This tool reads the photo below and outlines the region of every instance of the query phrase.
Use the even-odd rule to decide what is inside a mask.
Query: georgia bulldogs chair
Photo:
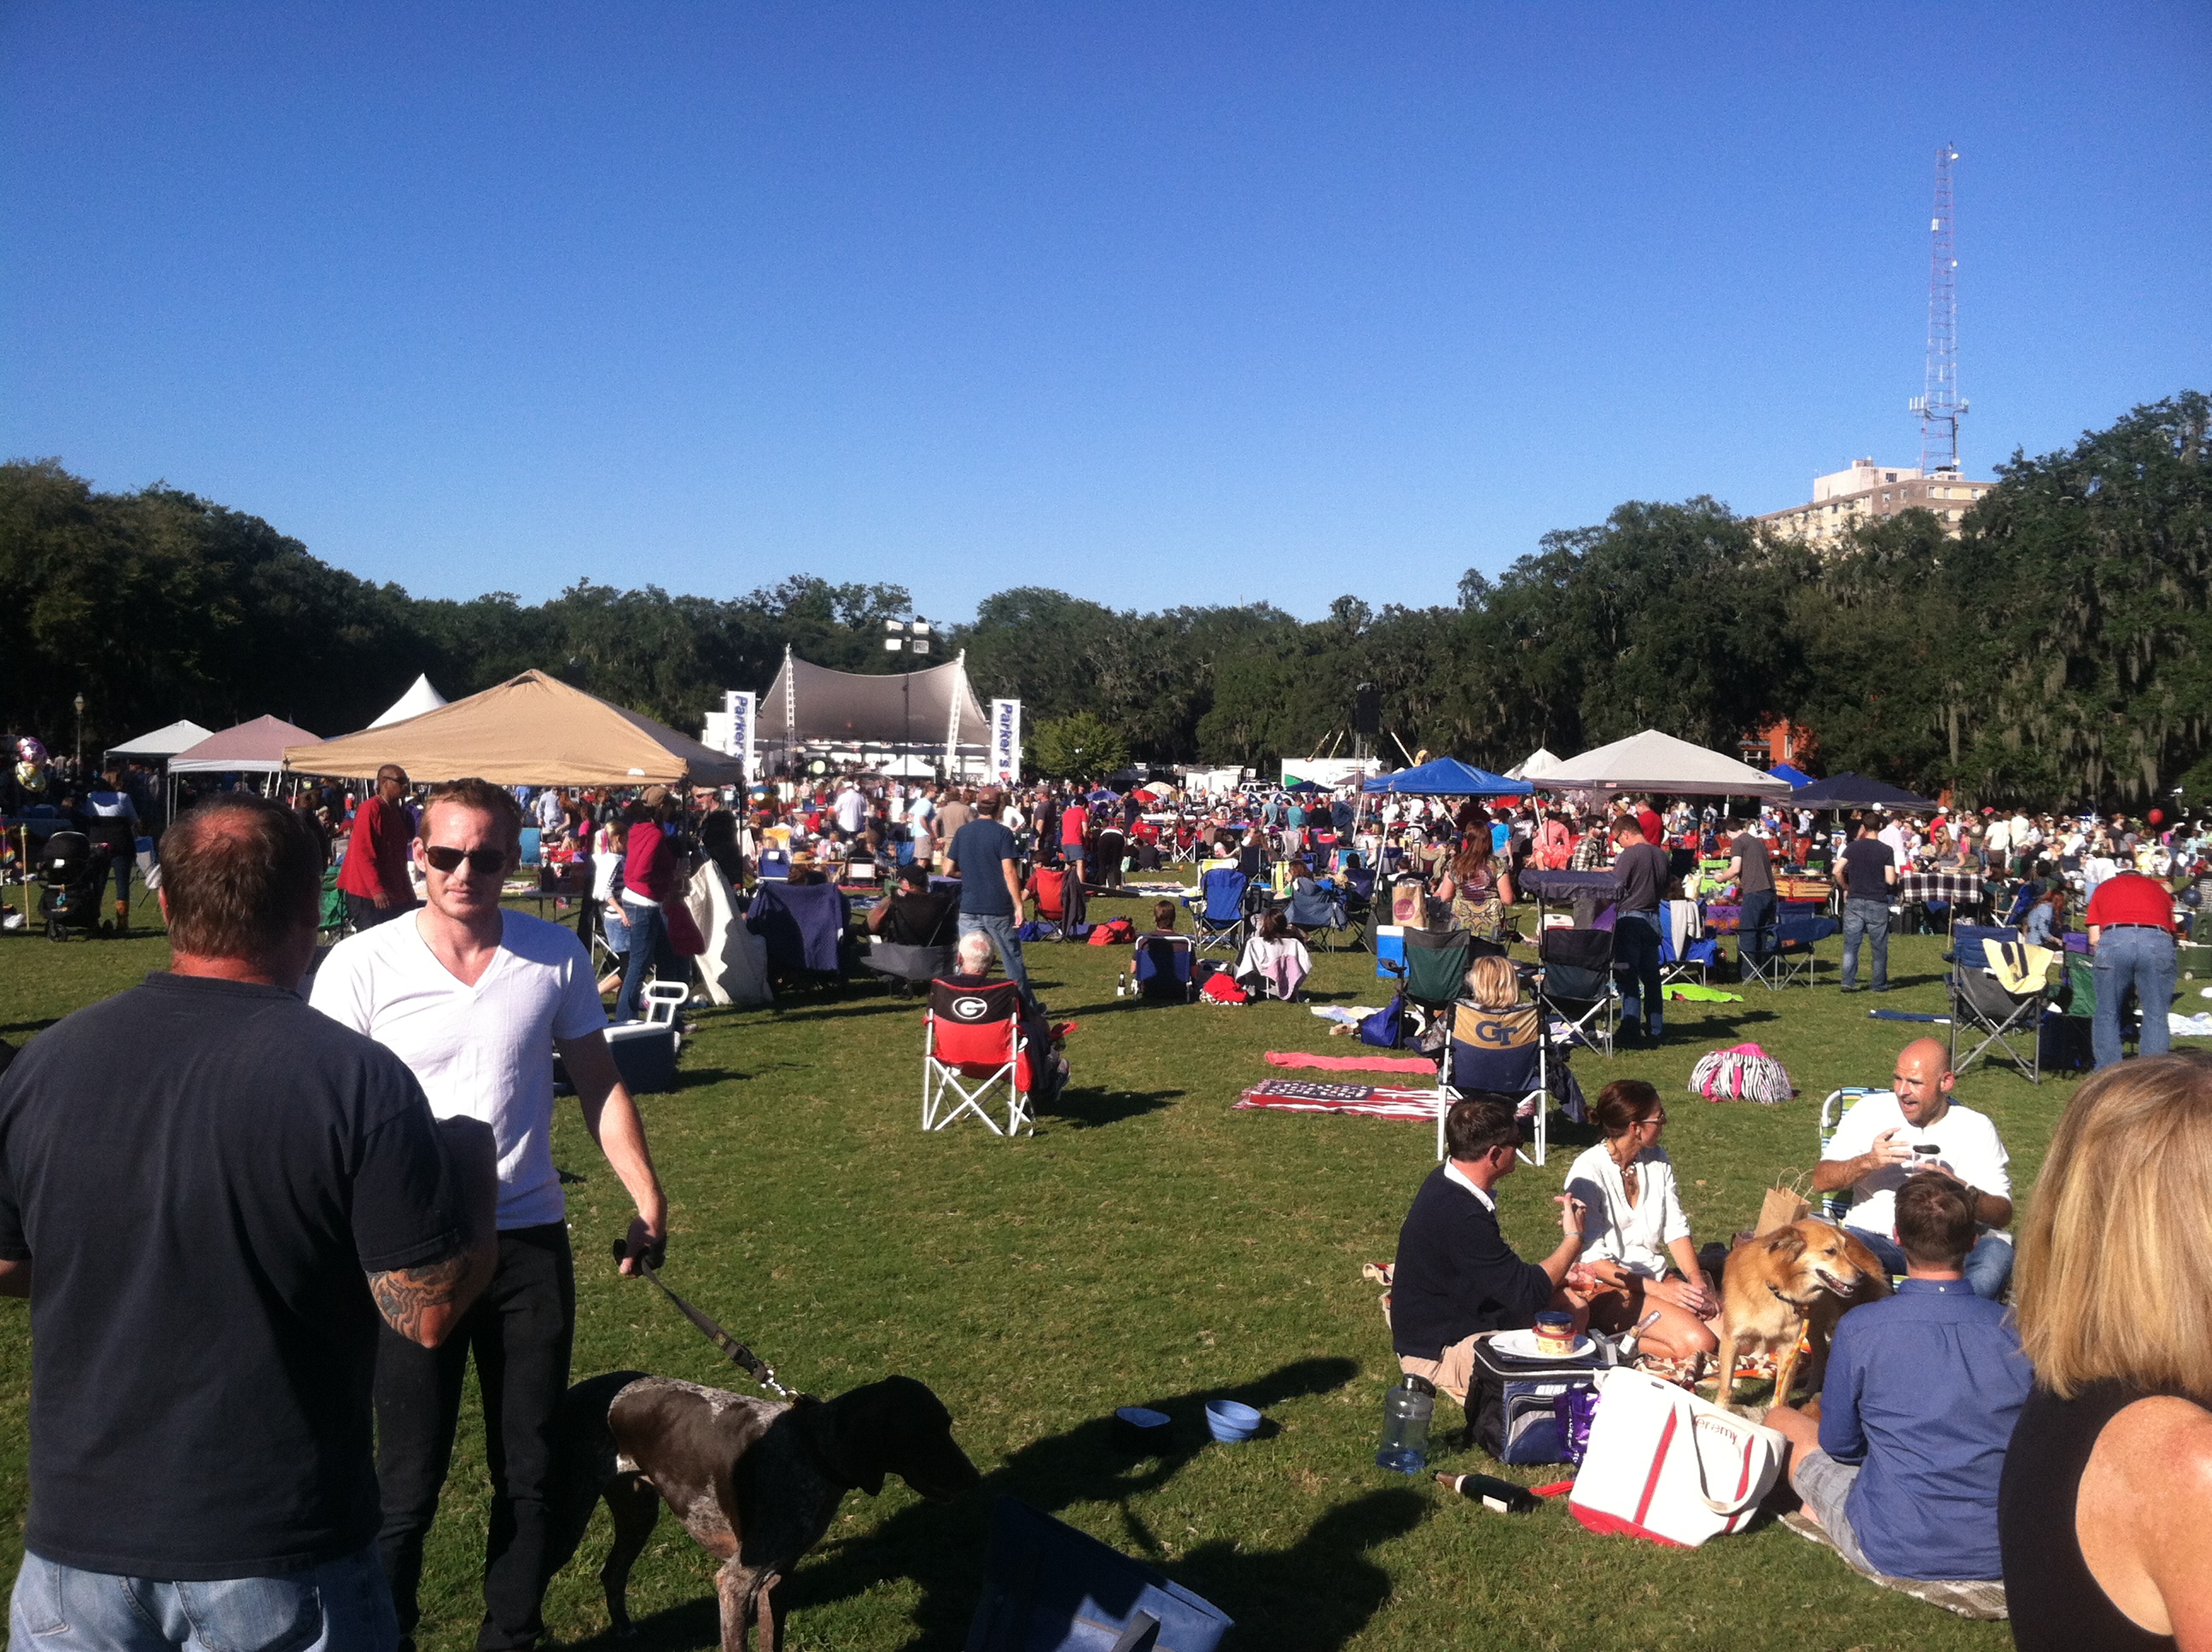
[[[945,1127],[970,1110],[996,1134],[1035,1130],[1035,1117],[1030,1108],[1031,1057],[1021,1029],[1019,987],[1010,980],[966,988],[941,979],[932,981],[926,1034],[922,1121],[925,1132]],[[1001,1084],[1006,1091],[1006,1123],[1003,1131],[987,1108]]]

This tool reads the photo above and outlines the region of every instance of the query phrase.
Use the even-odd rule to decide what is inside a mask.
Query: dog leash
[[[757,1382],[787,1400],[801,1397],[781,1384],[772,1368],[749,1348],[662,1281],[653,1266],[641,1256],[635,1259],[637,1270],[657,1287],[696,1327]],[[628,1257],[628,1245],[619,1238],[614,1242],[613,1253],[618,1261]]]

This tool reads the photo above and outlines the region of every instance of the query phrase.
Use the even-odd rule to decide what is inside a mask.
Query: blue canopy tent
[[[1819,810],[1874,807],[1929,811],[1938,806],[1935,801],[1872,778],[1847,772],[1814,782],[1796,792],[1789,800],[1793,806]]]
[[[1801,788],[1812,783],[1812,777],[1786,762],[1775,765],[1767,771],[1771,777],[1785,780],[1794,787]]]
[[[1511,779],[1446,756],[1365,781],[1363,789],[1366,793],[1390,793],[1422,796],[1528,796],[1536,788],[1528,780]]]

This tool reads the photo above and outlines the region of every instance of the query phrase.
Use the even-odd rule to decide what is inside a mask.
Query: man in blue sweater
[[[1479,1333],[1531,1327],[1537,1314],[1554,1306],[1577,1311],[1587,1304],[1561,1287],[1581,1253],[1583,1206],[1567,1194],[1557,1195],[1563,1238],[1553,1252],[1539,1264],[1523,1261],[1503,1238],[1496,1214],[1494,1185],[1516,1168],[1521,1136],[1512,1102],[1502,1097],[1478,1093],[1454,1103],[1445,1121],[1447,1158],[1423,1183],[1401,1228],[1392,1283],[1391,1316],[1395,1348],[1404,1372],[1422,1376],[1463,1403],[1473,1370],[1473,1345]]]
[[[1993,1580],[2001,1576],[1997,1517],[1999,1483],[2011,1434],[2030,1391],[2033,1375],[2003,1304],[1976,1295],[1961,1272],[1978,1231],[1971,1191],[1953,1178],[1932,1170],[1912,1176],[1895,1196],[1894,1225],[1909,1272],[1897,1296],[1849,1311],[1837,1324],[1817,1421],[1789,1406],[1773,1406],[1763,1420],[1790,1443],[1790,1478],[1812,1521],[1852,1565],[1885,1576],[1920,1580]]]

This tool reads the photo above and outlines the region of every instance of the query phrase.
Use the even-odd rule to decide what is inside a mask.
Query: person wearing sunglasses
[[[391,763],[379,769],[375,792],[357,808],[337,883],[345,899],[354,928],[362,932],[414,909],[417,901],[407,869],[409,845],[416,826],[404,804],[410,785],[404,769]]]
[[[575,1295],[562,1193],[550,1151],[556,1049],[581,1107],[585,1124],[635,1206],[621,1271],[659,1260],[665,1245],[666,1206],[635,1104],[621,1082],[603,1033],[606,1020],[588,957],[566,927],[501,908],[503,879],[520,863],[520,807],[509,793],[478,779],[436,786],[423,809],[415,854],[425,877],[428,903],[406,921],[387,923],[340,941],[316,974],[312,1005],[394,1051],[417,1077],[437,1118],[476,1118],[491,1125],[500,1163],[498,1267],[483,1298],[435,1351],[386,1335],[379,1347],[375,1388],[382,1521],[379,1546],[405,1647],[413,1645],[424,1545],[449,1465],[467,1363],[475,1356],[494,1491],[477,1645],[484,1652],[533,1647],[543,1637],[541,1606],[550,1535],[546,1502],[550,1425],[568,1384]]]

